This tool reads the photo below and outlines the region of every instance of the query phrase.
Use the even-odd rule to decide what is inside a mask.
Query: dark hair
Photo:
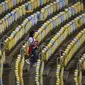
[[[29,37],[33,37],[34,36],[34,32],[36,31],[32,31],[29,33]]]

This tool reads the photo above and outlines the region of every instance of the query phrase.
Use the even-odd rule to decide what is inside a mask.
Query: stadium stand
[[[85,57],[85,51],[84,47],[85,43],[85,13],[84,9],[85,5],[85,1],[83,0],[0,0],[0,85],[56,85],[85,85],[84,79],[85,77],[85,61],[84,63]],[[32,29],[33,30],[37,31],[34,33],[34,38],[38,40],[39,42],[38,54],[39,58],[35,67],[33,64],[28,65],[26,62],[26,58],[27,59],[33,56],[34,55],[29,55],[27,49],[28,51],[29,45],[28,43],[29,33]]]

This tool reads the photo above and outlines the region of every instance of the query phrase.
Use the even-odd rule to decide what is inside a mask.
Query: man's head
[[[32,31],[29,33],[29,37],[33,37],[35,32],[36,31]]]

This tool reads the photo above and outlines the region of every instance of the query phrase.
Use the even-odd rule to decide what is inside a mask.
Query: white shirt
[[[31,36],[28,40],[30,43],[34,42],[34,40]]]
[[[34,43],[36,41],[33,37],[29,37],[28,41],[31,43]]]

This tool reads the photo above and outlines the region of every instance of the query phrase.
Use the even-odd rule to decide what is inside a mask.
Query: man
[[[36,64],[38,57],[37,49],[38,47],[38,42],[34,37],[34,31],[31,31],[29,35],[28,44],[29,49],[28,50],[28,54],[31,55],[32,53],[32,56],[33,54],[32,59],[27,59],[26,61],[29,65],[30,63],[30,62],[35,65],[36,65]]]

